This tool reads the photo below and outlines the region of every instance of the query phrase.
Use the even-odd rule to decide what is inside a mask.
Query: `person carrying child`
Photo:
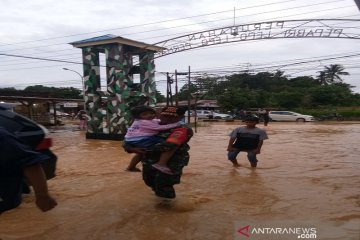
[[[139,153],[144,155],[141,159],[142,165],[142,175],[144,183],[151,188],[157,197],[172,199],[176,197],[175,185],[180,184],[183,173],[184,167],[188,165],[190,159],[190,155],[189,153],[190,147],[188,143],[193,135],[191,127],[181,121],[184,117],[186,109],[182,107],[168,106],[162,109],[159,115],[160,125],[165,125],[179,122],[180,120],[181,125],[167,130],[162,131],[157,135],[163,139],[163,142],[155,145],[151,151],[146,152],[141,149],[135,148],[131,146],[125,141],[123,144],[125,150],[130,153]],[[167,165],[171,170],[173,174],[166,174],[153,167],[154,163],[158,162],[163,152],[167,151],[176,151],[172,155],[167,163]]]
[[[180,126],[181,122],[172,123],[170,124],[160,125],[160,119],[155,119],[156,115],[156,111],[152,108],[147,106],[138,106],[131,109],[131,113],[134,119],[134,121],[130,127],[129,127],[125,136],[125,143],[135,148],[141,148],[150,151],[153,146],[164,141],[164,138],[156,136],[160,131],[166,130]],[[167,163],[170,158],[175,151],[176,150],[171,150],[162,152],[160,158],[158,162],[151,166],[162,172],[171,175],[173,174],[171,170],[167,167]],[[140,161],[144,154],[138,154],[131,160],[131,164],[140,162]],[[128,167],[127,170],[131,171],[135,170]]]
[[[247,156],[250,163],[253,168],[257,167],[257,154],[259,154],[263,144],[263,140],[268,139],[267,133],[263,130],[255,126],[259,122],[259,118],[256,116],[250,115],[245,117],[244,121],[246,125],[245,127],[240,127],[235,129],[231,132],[229,141],[227,149],[228,153],[228,159],[232,162],[234,167],[240,167],[236,158],[238,154],[242,151],[247,152]]]

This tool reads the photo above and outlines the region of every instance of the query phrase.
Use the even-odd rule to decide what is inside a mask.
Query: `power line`
[[[331,57],[306,61],[302,61],[293,63],[276,65],[259,67],[255,67],[241,70],[240,69],[236,70],[232,70],[222,71],[218,68],[215,68],[215,70],[203,71],[194,71],[190,74],[195,75],[199,74],[198,75],[200,76],[206,73],[207,74],[221,74],[228,73],[226,74],[233,73],[237,73],[247,71],[253,72],[256,71],[260,71],[266,69],[277,69],[280,67],[295,65],[307,64],[307,63],[323,61],[336,59],[347,58],[351,57],[360,56],[360,52],[356,54],[352,54],[343,56]],[[64,80],[66,81],[45,82],[41,82],[41,84],[51,84],[70,83],[76,81],[78,82],[79,80]],[[20,86],[29,85],[24,83],[22,84],[14,84],[11,86]],[[167,80],[158,80],[154,82],[162,82]],[[164,73],[162,72],[155,72],[158,74]],[[307,69],[303,71],[310,71],[310,69]],[[177,80],[182,81],[181,77]],[[187,81],[187,79],[183,79],[185,81]],[[360,68],[358,67],[353,67],[356,68]],[[294,74],[296,73],[292,73],[292,75]]]
[[[80,64],[82,65],[83,63],[67,61],[63,60],[59,60],[44,58],[33,57],[21,55],[8,54],[4,53],[0,53],[0,56],[6,56],[11,57],[24,58],[38,60],[49,61],[58,62],[69,63],[76,64]]]
[[[6,45],[16,45],[26,43],[36,42],[40,41],[57,39],[61,38],[65,38],[77,36],[86,35],[107,31],[120,30],[131,28],[140,27],[151,25],[157,25],[157,24],[170,22],[189,19],[194,18],[215,15],[222,13],[232,12],[233,10],[232,8],[231,10],[227,10],[210,13],[203,14],[186,17],[176,18],[168,20],[165,20],[148,23],[143,24],[139,24],[123,27],[108,29],[97,31],[71,35],[55,37],[51,38],[47,38],[35,40],[20,42],[10,44],[8,43],[3,44],[3,46]],[[285,0],[287,1],[282,1],[278,2],[259,5],[252,6],[238,9],[235,10],[242,10],[254,8],[261,7],[283,3],[297,1],[295,0]]]
[[[83,64],[79,62],[75,62],[64,60],[60,60],[45,58],[33,57],[21,55],[9,54],[4,53],[0,53],[0,55],[2,55],[12,57],[18,57],[31,59],[35,60],[50,61],[59,62],[75,64]],[[19,68],[15,68],[17,69],[13,69],[1,70],[4,71],[19,70]],[[241,42],[239,43],[231,43],[234,44],[246,44],[246,42]],[[28,69],[37,68],[35,67],[31,67],[27,68],[21,68],[24,69]],[[209,48],[220,47],[218,46],[209,46],[211,47],[206,47]],[[192,51],[197,50],[199,49],[192,49],[188,51]],[[99,65],[101,66],[99,67],[107,67],[105,66]],[[260,40],[255,40],[258,41]],[[50,66],[45,66],[48,67]],[[59,56],[61,56],[60,54]],[[73,59],[75,59],[74,57]],[[17,63],[16,65],[18,65]]]
[[[32,59],[36,60],[34,59],[41,60],[47,60],[44,58],[39,58],[31,57],[27,57]],[[77,64],[82,64],[80,63],[67,61],[65,60],[60,60],[66,62],[66,63]],[[18,68],[14,69],[10,69],[4,71],[19,70],[19,68]],[[58,60],[49,60],[52,61],[60,61]],[[25,68],[28,69],[32,69],[30,66],[29,68]],[[45,66],[48,67],[52,67],[50,66]]]
[[[17,63],[4,64],[0,64],[0,67],[9,66],[19,66],[23,65],[34,64],[43,63],[42,61],[38,62],[34,62],[33,60],[25,60],[21,61],[17,60],[12,60],[14,61],[6,61],[9,62],[15,62]],[[79,59],[79,54],[75,54],[78,56],[72,58],[62,59],[58,59],[60,60],[64,60]],[[57,55],[60,56],[64,56],[62,55]],[[73,54],[71,55],[76,55],[74,54]],[[20,69],[18,68],[17,68],[15,69]],[[35,60],[37,60],[36,58]],[[22,67],[21,69],[23,69]]]
[[[337,2],[346,1],[344,0],[334,0],[336,1],[331,1],[306,5],[290,8],[286,8],[278,10],[262,12],[254,14],[244,15],[241,17],[246,17],[260,15],[267,13],[272,13],[282,11],[287,11],[291,9],[295,9],[307,7],[310,7],[318,5],[327,4]],[[180,27],[196,25],[212,22],[218,22],[220,21],[232,19],[233,18],[227,18],[225,19],[218,19],[210,21],[184,25],[154,30],[138,32],[137,33],[125,34],[124,36],[132,35],[135,34],[139,34],[154,31],[166,30]],[[32,49],[35,47],[26,47],[28,48],[24,48],[12,49],[5,51],[7,52],[17,51],[20,50]],[[68,44],[66,43],[55,43],[57,44],[35,46],[38,48],[43,47],[55,46],[64,44]],[[332,10],[338,10],[339,8],[338,6],[337,8],[333,8],[324,10],[320,10],[311,12],[311,13],[316,12]],[[204,15],[211,15],[218,14],[224,12],[229,12],[234,10],[228,10],[226,11],[218,12],[207,14]],[[167,21],[162,21],[149,24],[143,24],[146,25],[150,25],[158,23],[172,21],[170,20],[165,20]],[[125,27],[126,28],[130,28],[134,26],[143,26],[144,25],[133,25],[133,26]],[[32,42],[40,42],[44,40],[35,40],[33,41],[29,41]],[[353,6],[342,6],[344,7],[339,7],[342,8],[351,7]],[[239,9],[236,10],[243,10],[248,8],[241,8]],[[289,1],[285,1],[283,2],[293,1],[295,0],[287,0]],[[263,5],[259,5],[262,6],[266,6],[267,4]],[[192,17],[186,17],[189,18],[194,18]],[[182,19],[187,19],[185,18],[179,18]],[[258,6],[253,6],[256,7],[260,7]],[[249,7],[249,8],[253,8],[254,7]],[[309,13],[305,13],[303,14],[307,14]],[[198,16],[193,16],[196,17]],[[8,44],[11,45],[13,44]]]
[[[231,10],[225,11],[206,14],[189,17],[183,18],[178,18],[181,19],[194,18],[200,16],[210,15],[214,15],[222,13],[231,12],[233,11],[233,9]],[[140,24],[126,27],[119,29],[124,29],[128,28],[141,26],[154,24],[164,22],[170,22],[174,20],[167,20],[165,21],[161,21],[153,23],[144,24]],[[63,60],[49,59],[49,61],[58,62],[63,62],[71,64],[81,64],[83,63]],[[339,8],[331,8],[333,9],[329,9],[298,14],[286,16],[285,17],[293,16],[312,13],[317,12],[333,10],[337,10]],[[48,61],[48,58],[36,57],[25,57],[26,58],[34,60],[47,61]],[[70,36],[67,36],[63,37],[49,38],[47,39],[39,40],[24,42],[22,43],[35,42],[39,42],[39,41],[55,39],[68,37]],[[192,25],[205,23],[218,21],[218,19],[214,21],[202,22],[193,24]],[[142,31],[144,32],[132,33],[133,34],[139,34],[149,32],[147,31]],[[262,14],[260,13],[256,13],[258,14],[249,15],[247,16],[252,16]],[[277,2],[279,3],[290,2],[292,1],[281,1],[283,2]],[[77,34],[75,35],[69,35],[72,36],[78,36],[83,34]],[[339,1],[334,1],[330,2],[326,2],[328,3],[337,2],[341,2]],[[241,8],[237,10],[241,10],[246,9],[248,8]],[[188,25],[183,25],[179,27],[188,26],[190,25]],[[164,30],[171,29],[169,28],[164,28]],[[10,44],[13,45],[19,44],[21,43],[16,43],[14,44]],[[45,66],[48,67],[56,67],[54,66]],[[227,20],[231,18],[227,18],[223,20]],[[18,59],[21,55],[17,55]],[[53,45],[46,45],[49,46],[55,46]],[[56,45],[60,45],[60,43],[58,44],[54,44]],[[15,69],[18,71],[19,69],[20,68]],[[64,51],[69,51],[67,50],[61,50]],[[277,4],[278,3],[273,3],[273,4]],[[263,5],[258,5],[261,6],[265,6]],[[105,31],[109,31],[107,30],[102,30]],[[58,51],[53,51],[56,52],[60,52]],[[26,68],[29,69],[33,69],[31,68]],[[12,55],[14,54],[10,54],[8,55]],[[267,12],[270,13],[271,11]],[[13,57],[15,56],[10,56]],[[60,65],[55,65],[58,66]]]
[[[62,61],[72,63],[74,62],[70,62],[65,60],[55,60],[51,59],[51,60],[43,58],[29,57],[23,57],[26,58],[37,60],[41,60],[58,61]],[[15,57],[15,56],[19,57],[21,55],[7,54],[9,56]],[[248,42],[241,42],[239,43],[234,43],[237,44],[245,44]],[[212,48],[217,47],[219,46],[211,46],[209,47],[206,48]],[[197,49],[190,49],[192,50],[188,50],[190,51],[199,50]],[[60,56],[70,56],[68,55],[57,55]],[[6,57],[6,54],[0,54],[1,55],[5,55]],[[18,68],[16,68],[16,70],[18,70],[20,69]],[[9,69],[11,70],[15,70],[15,69]],[[74,63],[77,64],[81,64],[79,63]],[[0,66],[4,66],[5,65],[0,65]],[[19,64],[15,64],[13,65],[17,65]],[[75,54],[70,54],[73,55]],[[106,66],[101,66],[104,67]],[[26,68],[29,69],[31,68]],[[75,59],[74,57],[73,59]]]

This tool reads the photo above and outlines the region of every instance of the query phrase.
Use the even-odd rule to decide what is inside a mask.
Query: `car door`
[[[272,120],[275,121],[284,121],[283,115],[281,111],[271,111],[269,115]]]
[[[198,110],[196,111],[197,115],[197,118],[202,119],[210,118],[208,116],[210,115],[210,111],[202,110]]]
[[[293,113],[284,111],[283,113],[282,111],[282,115],[283,121],[294,121],[294,115]]]

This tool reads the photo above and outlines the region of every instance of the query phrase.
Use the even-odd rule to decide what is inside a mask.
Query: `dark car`
[[[42,164],[45,174],[48,180],[55,177],[55,172],[56,168],[57,156],[49,149],[52,145],[52,139],[48,137],[48,130],[43,126],[19,114],[12,111],[14,105],[9,103],[0,103],[0,126],[4,128],[21,139],[24,144],[28,145],[35,151],[37,151],[49,156],[50,158],[48,161]]]

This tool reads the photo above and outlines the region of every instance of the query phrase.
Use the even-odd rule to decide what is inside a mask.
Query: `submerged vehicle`
[[[314,116],[309,115],[305,115],[298,113],[290,111],[270,111],[269,114],[270,120],[273,121],[288,121],[305,122],[314,121],[316,120]]]
[[[49,160],[43,163],[42,166],[44,170],[47,180],[55,177],[55,173],[56,167],[57,157],[51,150],[52,144],[52,140],[49,136],[49,131],[43,126],[29,119],[22,115],[12,111],[14,105],[10,103],[0,103],[0,126],[4,128],[8,131],[16,136],[25,144],[31,147],[33,150],[49,156]]]

